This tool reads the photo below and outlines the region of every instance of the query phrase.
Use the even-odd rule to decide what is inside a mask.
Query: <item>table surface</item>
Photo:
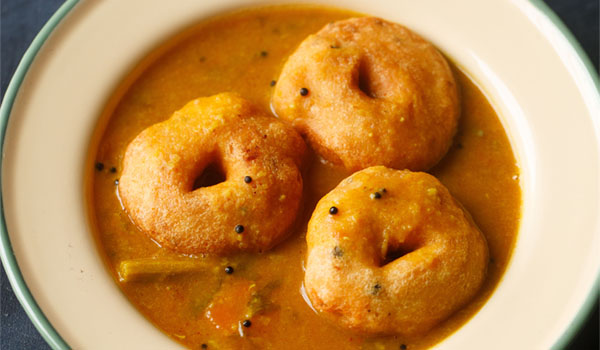
[[[31,42],[33,38],[48,19],[63,2],[63,0],[5,0],[0,2],[0,64],[1,96],[3,97],[7,86],[21,57]],[[0,349],[6,350],[23,349],[49,349],[49,347],[31,323],[15,296],[3,268],[0,285],[1,298],[0,303]],[[599,54],[599,9],[598,0],[544,0],[553,9],[575,36],[587,53],[598,72]],[[585,325],[567,348],[571,350],[588,349],[600,349],[599,340],[599,322],[598,301],[595,306]],[[518,350],[518,340],[515,347]]]

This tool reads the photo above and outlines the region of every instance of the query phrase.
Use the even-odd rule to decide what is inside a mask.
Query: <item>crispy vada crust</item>
[[[223,254],[238,251],[265,251],[284,238],[296,217],[300,205],[303,184],[300,170],[306,147],[303,140],[293,129],[275,118],[264,113],[247,101],[234,94],[224,93],[191,101],[167,120],[147,128],[130,143],[124,156],[123,169],[118,188],[123,205],[134,222],[149,236],[160,244],[181,253],[208,253]],[[194,189],[194,182],[210,164],[222,169],[227,180],[212,186]],[[235,231],[236,225],[245,226],[242,234]],[[245,176],[251,176],[251,183],[244,182]]]
[[[431,175],[404,170],[400,171],[378,166],[359,171],[346,179],[319,201],[308,225],[307,238],[308,249],[304,283],[307,294],[316,310],[339,325],[353,330],[370,334],[397,334],[405,336],[421,335],[449,316],[470,300],[480,288],[485,278],[489,258],[486,240],[469,215],[440,182]],[[338,210],[333,216],[329,210],[334,205]]]
[[[272,107],[279,117],[292,123],[322,157],[335,164],[340,164],[353,172],[376,164],[398,169],[425,170],[436,164],[448,150],[456,130],[460,108],[456,83],[448,64],[444,58],[431,44],[401,25],[370,17],[362,17],[335,22],[326,26],[317,33],[306,38],[285,63],[272,97]],[[302,88],[308,89],[307,95],[299,93]]]

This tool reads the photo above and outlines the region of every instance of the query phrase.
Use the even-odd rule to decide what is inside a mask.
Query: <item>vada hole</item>
[[[204,187],[208,187],[216,185],[225,181],[226,177],[221,167],[217,164],[209,164],[198,177],[194,180],[192,191]]]
[[[385,256],[381,265],[382,266],[386,265],[402,257],[407,254],[411,253],[413,250],[409,249],[405,249],[399,248],[398,249],[388,250],[386,256]]]
[[[358,88],[367,96],[371,98],[376,98],[377,96],[373,82],[372,75],[369,69],[368,63],[363,59],[359,62],[358,73]]]

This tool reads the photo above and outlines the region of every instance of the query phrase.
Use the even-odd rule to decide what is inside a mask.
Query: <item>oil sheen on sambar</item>
[[[305,176],[305,204],[298,224],[288,239],[271,251],[261,254],[224,257],[196,257],[208,261],[209,268],[202,272],[175,276],[166,276],[143,282],[119,282],[116,269],[122,260],[149,257],[172,257],[177,255],[163,249],[138,230],[121,207],[115,185],[120,173],[122,160],[127,144],[143,129],[167,118],[191,99],[227,91],[237,92],[268,111],[272,87],[286,58],[306,36],[317,31],[327,23],[354,16],[349,12],[318,7],[288,6],[245,10],[206,21],[184,32],[152,53],[127,77],[107,106],[101,120],[107,127],[98,129],[93,158],[104,165],[102,170],[94,169],[88,190],[92,223],[100,249],[116,282],[129,299],[148,319],[172,338],[190,348],[229,349],[423,349],[441,341],[470,319],[487,300],[497,285],[509,261],[519,225],[521,200],[519,173],[509,141],[496,113],[477,86],[462,71],[454,69],[462,94],[462,118],[453,145],[443,160],[430,172],[439,178],[469,211],[488,240],[491,257],[488,276],[483,288],[472,302],[425,336],[415,339],[402,339],[397,337],[365,338],[330,325],[313,311],[302,296],[303,262],[306,253],[305,234],[306,224],[317,201],[349,174],[314,159]],[[240,281],[252,283],[262,294],[265,311],[254,319],[251,327],[240,326],[235,332],[216,329],[204,313],[216,293],[226,293],[244,284]],[[229,275],[224,272],[225,266],[232,266],[235,272]]]

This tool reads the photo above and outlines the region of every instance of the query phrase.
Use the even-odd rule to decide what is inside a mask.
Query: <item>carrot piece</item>
[[[215,294],[213,300],[206,309],[205,316],[214,324],[216,328],[221,330],[228,335],[238,332],[239,324],[244,321],[247,310],[247,306],[251,298],[256,285],[250,281],[241,279],[237,279],[223,285],[221,290]]]

